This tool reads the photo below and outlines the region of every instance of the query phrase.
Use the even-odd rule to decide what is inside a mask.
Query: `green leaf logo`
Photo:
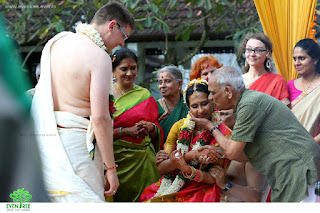
[[[25,191],[23,187],[22,189],[18,189],[12,193],[11,192],[10,197],[13,201],[14,202],[19,202],[20,204],[20,209],[21,207],[22,202],[29,202],[29,201],[32,197],[33,196],[28,193],[30,192],[26,190]]]

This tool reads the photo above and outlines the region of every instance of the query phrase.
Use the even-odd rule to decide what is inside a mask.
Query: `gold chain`
[[[302,96],[306,96],[307,94],[307,92],[310,87],[317,76],[317,75],[316,73],[313,79],[305,91],[304,89],[303,92],[301,94]]]
[[[116,87],[122,96],[124,93],[125,92],[123,92],[118,84],[119,83],[114,84],[116,85]]]

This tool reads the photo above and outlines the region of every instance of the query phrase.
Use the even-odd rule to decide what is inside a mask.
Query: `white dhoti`
[[[71,35],[71,32],[64,32],[57,35],[47,43],[42,53],[41,60],[41,76],[37,86],[37,89],[32,102],[31,113],[34,121],[36,137],[39,147],[42,163],[45,185],[49,196],[53,201],[62,202],[104,202],[104,186],[103,163],[99,152],[96,146],[94,160],[91,159],[89,152],[92,147],[93,134],[91,122],[87,119],[67,112],[54,112],[54,108],[52,96],[50,61],[50,48],[54,42],[64,36]],[[57,128],[57,125],[61,126],[66,128]]]

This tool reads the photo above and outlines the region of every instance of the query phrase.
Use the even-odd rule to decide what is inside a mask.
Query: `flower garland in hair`
[[[163,176],[160,186],[157,192],[153,197],[158,197],[163,196],[168,194],[177,193],[185,184],[189,180],[185,178],[179,170],[177,170],[167,174]],[[186,118],[183,119],[183,123],[180,128],[180,132],[179,137],[177,141],[177,150],[180,150],[181,154],[187,153],[191,144],[192,135],[194,131],[195,126],[194,122],[190,120],[190,115],[188,114]],[[211,133],[207,130],[201,133],[195,144],[191,150],[195,150],[201,147],[209,144],[213,137]],[[184,99],[186,104],[186,92],[189,87],[198,84],[207,84],[206,80],[200,79],[195,79],[189,83],[186,87],[184,91]],[[211,120],[214,125],[218,125],[222,123],[218,112],[214,111],[212,115]],[[194,161],[189,162],[189,165],[196,166],[199,164],[195,159]],[[198,95],[195,92],[194,95]]]
[[[76,30],[77,33],[81,33],[86,35],[99,47],[106,51],[107,51],[107,49],[98,31],[95,30],[92,26],[92,25],[84,23],[81,23],[77,25]]]

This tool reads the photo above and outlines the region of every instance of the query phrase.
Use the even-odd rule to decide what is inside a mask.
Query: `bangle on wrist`
[[[110,170],[115,169],[119,166],[116,164],[115,165],[111,167],[107,167],[107,166],[104,162],[104,165],[107,171]]]
[[[191,170],[192,171],[190,175],[189,175],[186,173],[182,172],[183,176],[188,179],[190,179],[190,180],[194,178],[196,174],[196,170],[193,166],[189,166],[189,167]]]
[[[154,133],[157,129],[157,126],[153,123],[151,124],[154,126],[154,130],[150,133]]]
[[[122,132],[121,132],[123,127],[120,127],[119,130],[119,136],[122,137],[124,136],[122,136]]]

